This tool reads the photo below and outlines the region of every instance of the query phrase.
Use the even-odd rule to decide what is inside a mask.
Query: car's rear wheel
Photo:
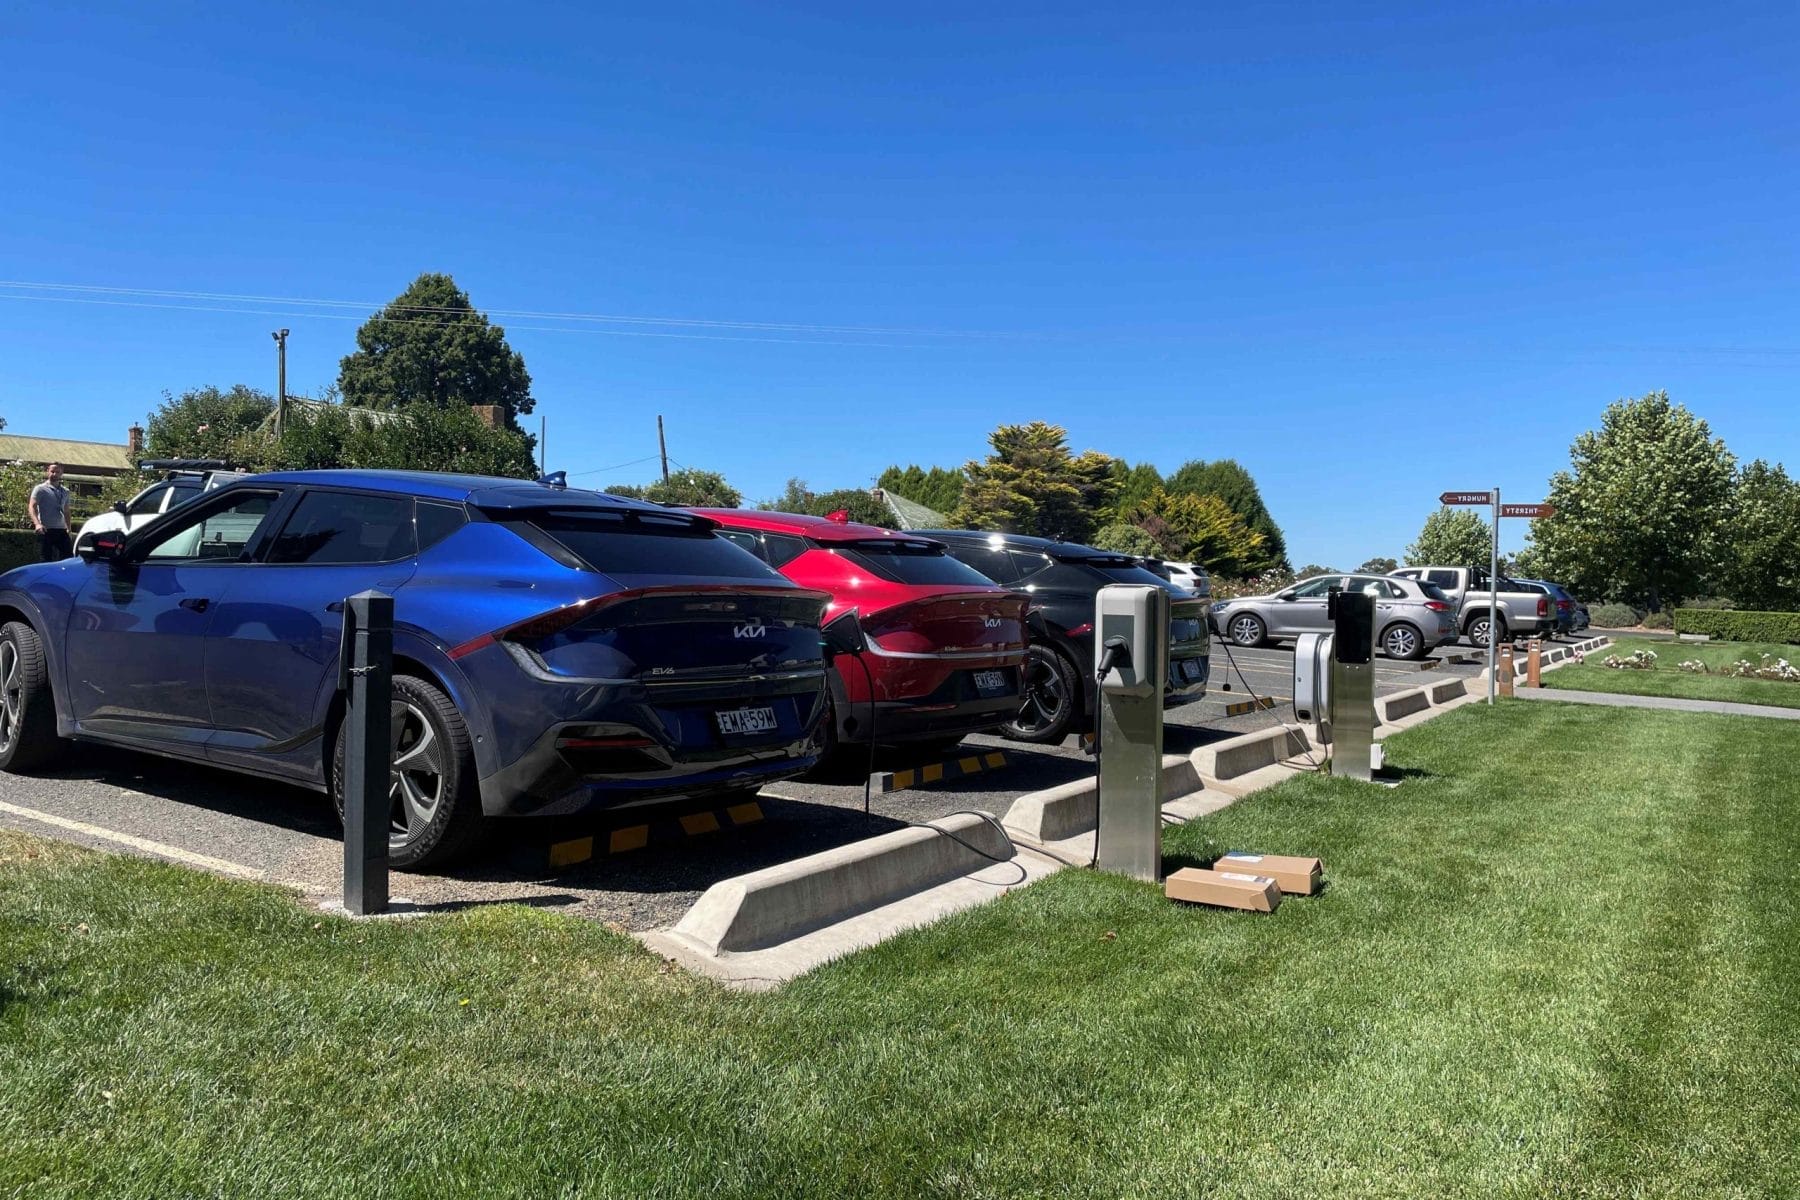
[[[433,684],[412,676],[394,676],[391,710],[391,755],[389,771],[389,861],[392,868],[406,870],[445,865],[466,854],[483,825],[472,745],[466,725],[450,699]],[[342,819],[345,738],[340,730],[333,756],[332,790]]]
[[[1382,643],[1384,652],[1392,659],[1415,660],[1422,658],[1428,652],[1423,637],[1418,628],[1406,623],[1397,623],[1383,632]]]
[[[1491,624],[1498,628],[1490,629],[1490,618],[1488,614],[1481,614],[1472,618],[1465,629],[1465,633],[1472,645],[1484,649],[1489,645],[1490,632],[1496,632],[1501,641],[1507,640],[1507,628],[1504,616],[1495,618]]]
[[[1267,636],[1266,626],[1260,618],[1250,613],[1241,613],[1231,617],[1227,625],[1228,636],[1233,643],[1240,646],[1253,648],[1262,645]]]
[[[1080,680],[1075,668],[1064,655],[1048,645],[1031,644],[1024,668],[1019,711],[1002,725],[1000,730],[1008,739],[1039,744],[1058,744],[1067,736],[1075,721],[1081,702]]]
[[[0,631],[0,770],[17,771],[45,765],[56,759],[67,743],[57,735],[54,705],[42,644],[33,628],[23,622],[8,622]]]

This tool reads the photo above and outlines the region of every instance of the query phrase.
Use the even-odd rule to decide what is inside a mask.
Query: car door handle
[[[211,601],[207,598],[186,598],[179,602],[181,607],[186,608],[198,613],[206,613]]]
[[[345,602],[341,600],[329,602],[326,606],[326,611],[333,613],[342,613],[345,608]]]

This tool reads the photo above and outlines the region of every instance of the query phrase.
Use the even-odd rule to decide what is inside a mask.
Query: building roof
[[[124,444],[48,438],[11,434],[0,434],[0,459],[36,464],[59,463],[76,472],[84,468],[112,471],[128,471],[136,469],[129,447]]]
[[[903,539],[913,542],[928,541],[913,535],[857,522],[837,521],[825,517],[759,510],[709,508],[690,509],[729,528],[793,534],[810,538],[820,542],[863,542],[887,539]]]
[[[897,494],[890,489],[876,488],[872,493],[879,499],[883,501],[896,518],[901,529],[908,530],[941,528],[950,525],[950,519],[945,515]]]

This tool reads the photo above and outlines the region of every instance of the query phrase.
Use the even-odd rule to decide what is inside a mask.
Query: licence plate
[[[719,710],[716,715],[722,734],[750,734],[774,731],[779,727],[773,707],[746,707],[733,710]]]
[[[973,672],[973,680],[978,693],[985,698],[1011,692],[1010,680],[1006,672],[998,670],[986,670]]]

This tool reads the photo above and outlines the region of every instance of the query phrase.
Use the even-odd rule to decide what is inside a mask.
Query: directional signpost
[[[1500,624],[1498,597],[1498,536],[1500,519],[1504,517],[1541,518],[1552,516],[1556,509],[1548,503],[1522,504],[1501,504],[1499,487],[1487,491],[1444,492],[1440,496],[1440,503],[1447,506],[1491,506],[1493,511],[1490,575],[1490,605],[1488,623],[1488,688],[1487,701],[1491,705],[1495,702],[1497,669],[1497,630]]]

